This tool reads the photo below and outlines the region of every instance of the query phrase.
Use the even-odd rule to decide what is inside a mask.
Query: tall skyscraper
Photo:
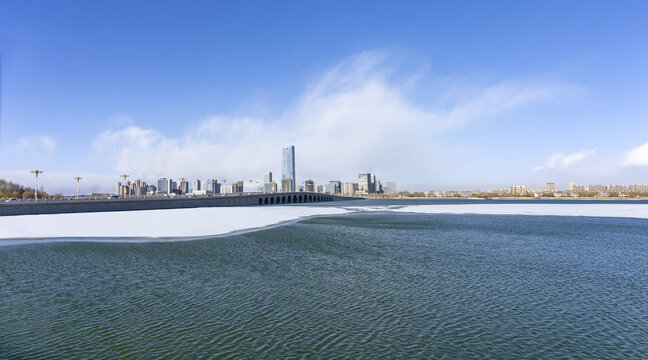
[[[263,176],[264,178],[264,184],[271,183],[272,183],[272,172],[264,172]]]
[[[282,179],[291,179],[291,186],[290,191],[295,191],[296,182],[295,165],[295,147],[291,145],[291,146],[284,148],[282,154]]]

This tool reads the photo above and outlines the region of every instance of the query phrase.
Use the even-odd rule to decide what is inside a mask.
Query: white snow
[[[344,209],[335,207],[279,206],[275,207],[221,207],[157,210],[35,215],[7,216],[0,217],[0,239],[35,238],[85,238],[89,237],[112,238],[160,238],[201,237],[226,234],[239,231],[265,227],[285,222],[318,215],[334,215],[350,212]]]
[[[224,207],[160,210],[39,215],[6,216],[0,217],[0,245],[19,244],[18,238],[30,243],[58,239],[66,241],[81,240],[90,238],[109,240],[143,241],[185,238],[195,238],[227,234],[271,226],[308,217],[322,215],[336,215],[361,212],[369,213],[384,212],[440,214],[537,215],[611,217],[619,217],[648,219],[648,204],[629,203],[625,204],[593,203],[534,204],[530,203],[456,204],[415,205],[361,206],[348,207],[322,206],[232,207]]]
[[[648,219],[648,204],[637,204],[629,203],[625,204],[587,203],[567,203],[559,204],[555,203],[547,204],[517,203],[496,203],[492,204],[464,204],[442,205],[420,205],[406,206],[389,211],[434,214],[477,214],[502,215],[571,216],[612,217],[641,218]]]

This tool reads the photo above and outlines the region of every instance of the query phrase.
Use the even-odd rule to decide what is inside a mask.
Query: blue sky
[[[240,179],[260,179],[263,171],[280,172],[281,147],[290,143],[297,146],[297,178],[322,183],[332,180],[353,181],[360,172],[375,172],[382,181],[393,180],[412,190],[483,189],[521,184],[533,187],[552,181],[565,188],[570,180],[580,183],[648,183],[648,3],[644,1],[432,2],[174,2],[0,1],[0,55],[2,59],[0,145],[0,177],[23,182],[31,181],[26,170],[38,167],[46,171],[41,182],[48,191],[74,192],[72,176],[79,174],[87,178],[85,190],[110,191],[120,172],[150,180],[158,176]]]

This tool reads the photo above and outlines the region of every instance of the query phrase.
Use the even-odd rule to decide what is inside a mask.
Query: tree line
[[[20,184],[11,182],[0,178],[0,199],[27,199],[34,198],[35,192],[34,188],[24,186]],[[38,194],[39,198],[48,198],[52,196],[43,191],[38,190]]]

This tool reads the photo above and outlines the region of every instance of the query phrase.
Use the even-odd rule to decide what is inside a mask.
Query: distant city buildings
[[[349,196],[375,194],[383,194],[384,190],[381,182],[377,180],[375,174],[367,173],[359,174],[357,183],[351,182],[343,184],[340,180],[332,180],[325,184],[317,184],[312,180],[305,180],[302,185],[296,184],[295,157],[295,147],[291,145],[282,149],[282,177],[279,185],[274,181],[272,171],[263,172],[263,184],[259,186],[257,181],[256,190],[250,190],[264,193],[289,192],[308,192],[338,194]],[[226,185],[226,179],[222,184],[213,178],[204,180],[180,178],[177,182],[170,178],[162,177],[157,180],[157,186],[149,185],[139,179],[132,182],[128,181],[124,184],[117,182],[115,193],[119,196],[141,196],[146,195],[169,196],[208,196],[220,194],[244,194],[244,181],[236,181]],[[393,181],[386,184],[385,188],[390,195],[396,193],[396,185]],[[250,187],[254,181],[250,180]],[[123,175],[125,180],[128,175]]]

